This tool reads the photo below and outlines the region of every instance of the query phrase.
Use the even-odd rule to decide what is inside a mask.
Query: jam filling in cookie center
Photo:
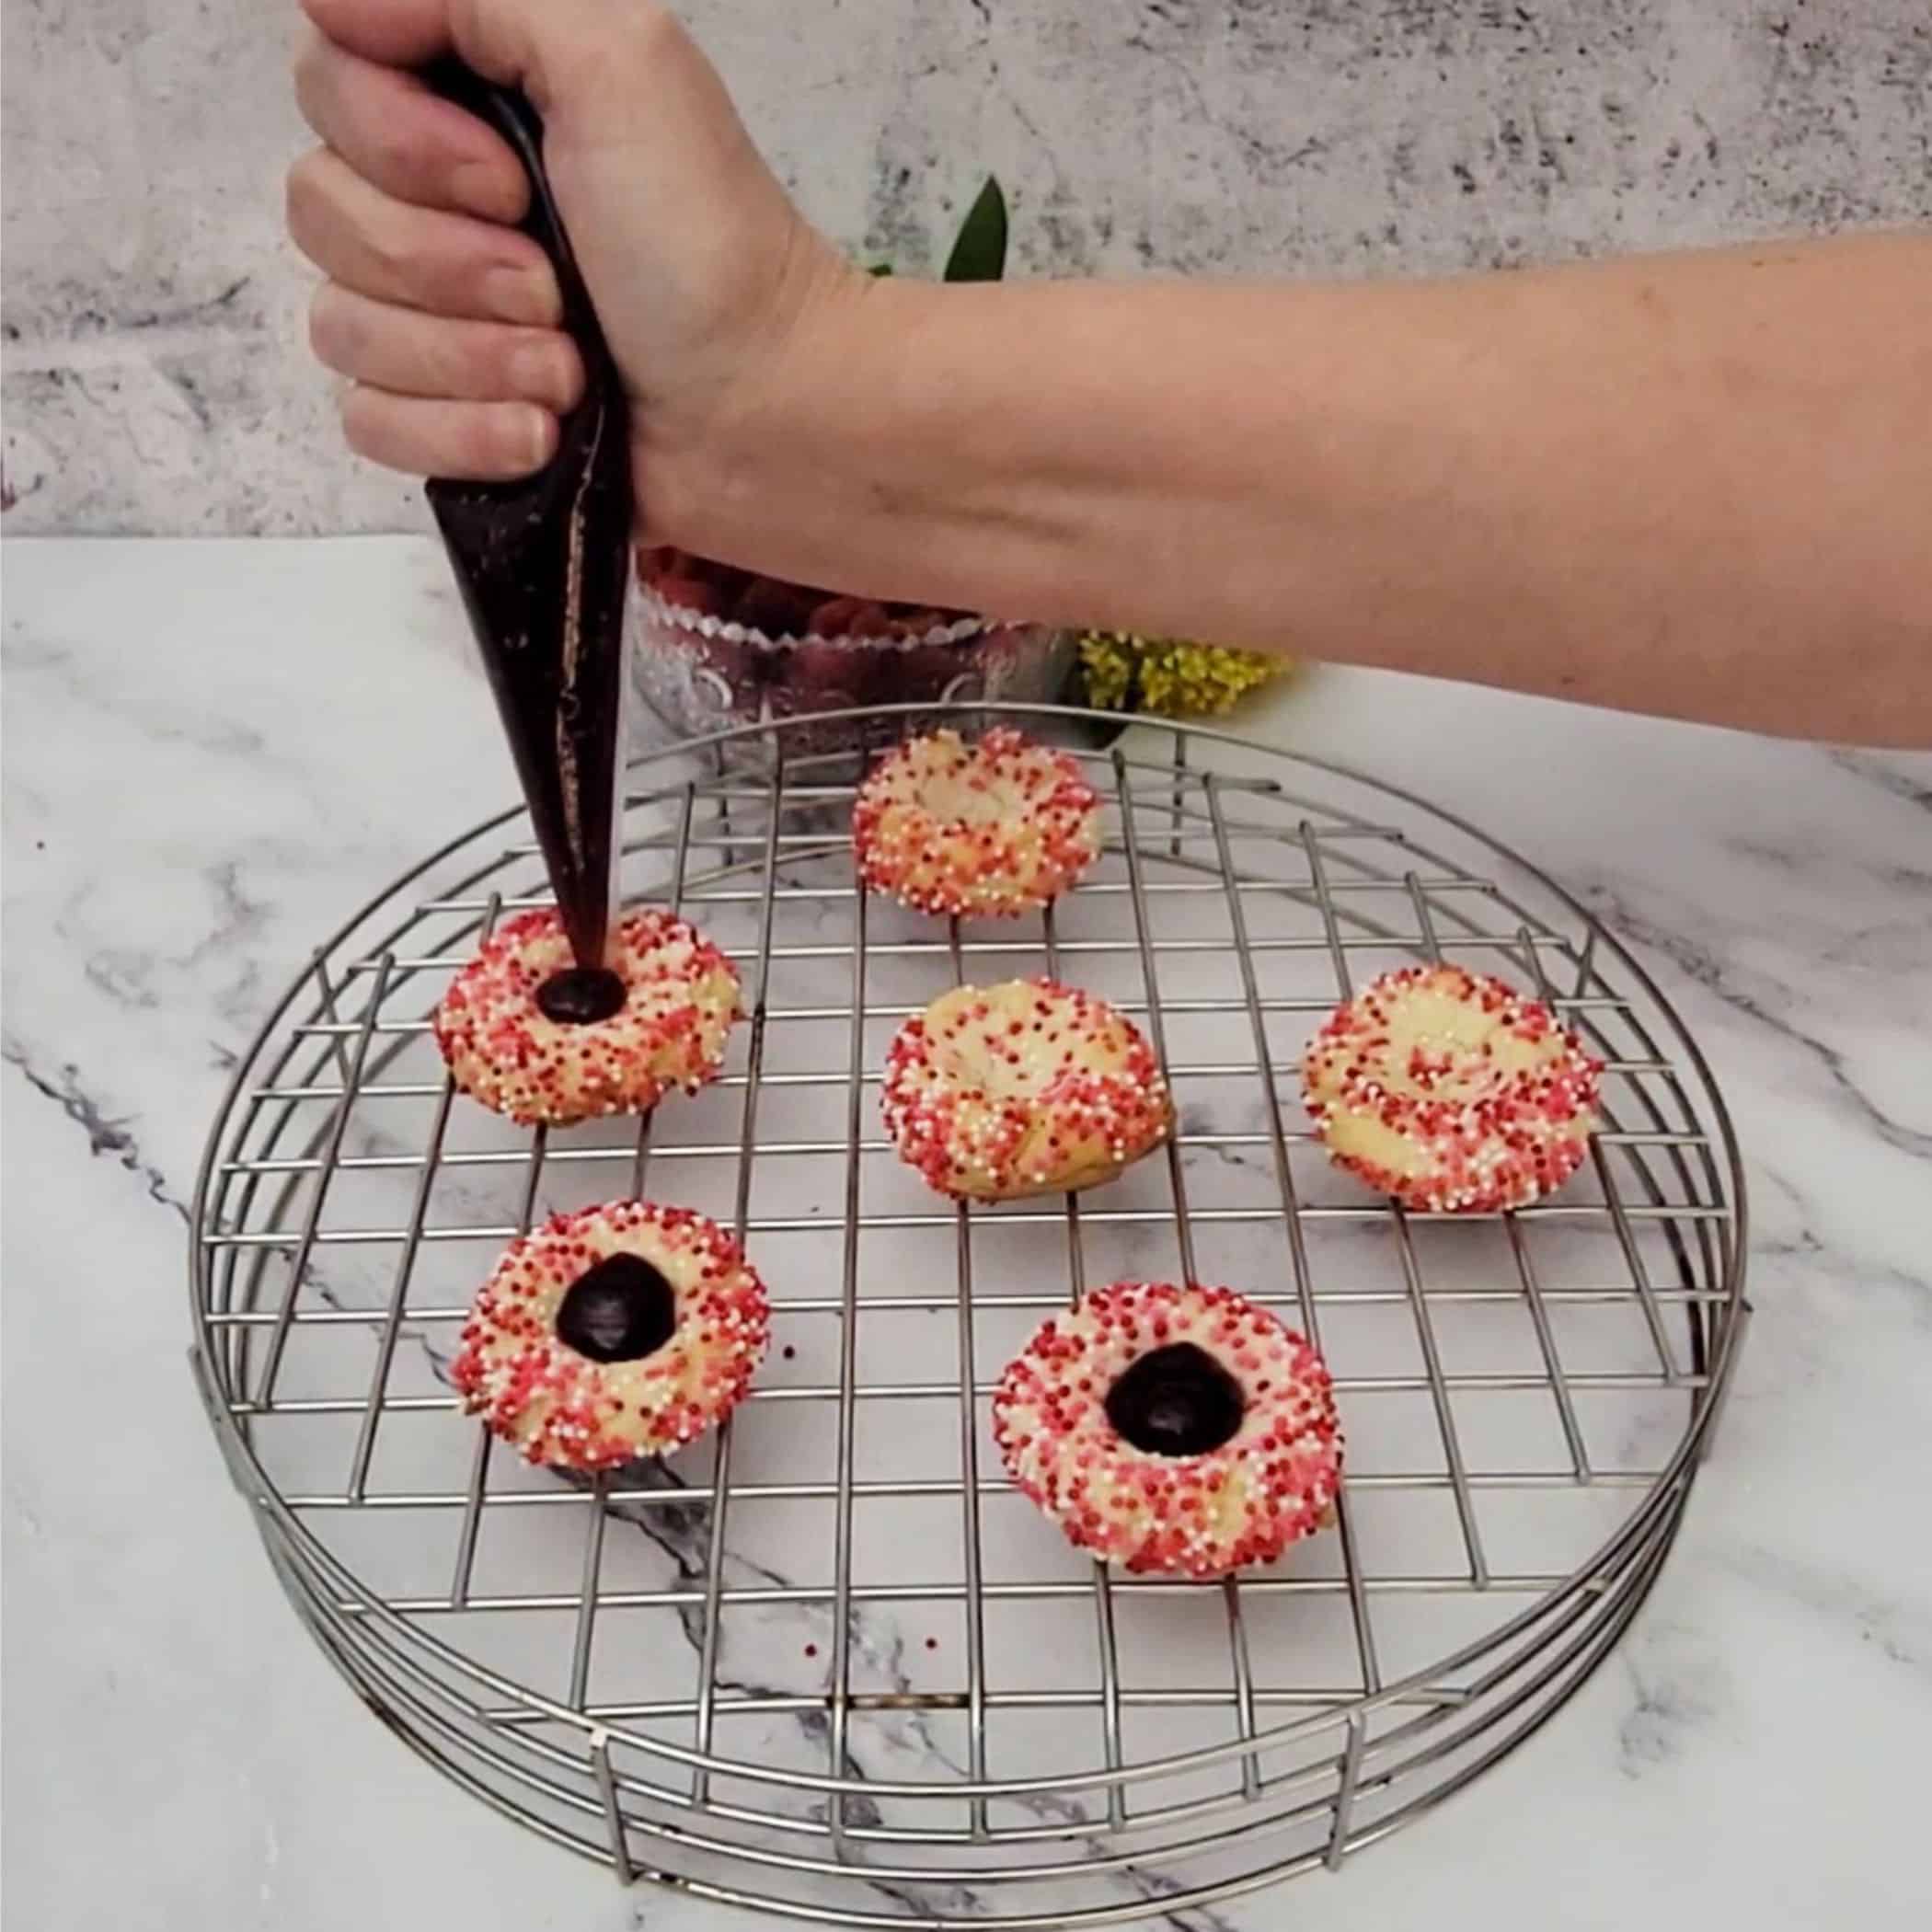
[[[624,1006],[627,995],[624,981],[609,968],[571,967],[551,973],[537,988],[534,998],[539,1010],[554,1023],[569,1025],[595,1023],[615,1016]]]
[[[1208,1454],[1230,1441],[1240,1427],[1246,1406],[1240,1385],[1213,1356],[1191,1342],[1179,1342],[1158,1348],[1136,1359],[1113,1384],[1104,1400],[1105,1412],[1117,1433],[1135,1449],[1163,1456],[1184,1457]]]
[[[638,1256],[624,1251],[605,1257],[575,1280],[558,1307],[555,1325],[558,1337],[579,1354],[603,1363],[636,1361],[650,1355],[670,1340],[676,1327],[675,1296],[670,1282],[657,1268]]]

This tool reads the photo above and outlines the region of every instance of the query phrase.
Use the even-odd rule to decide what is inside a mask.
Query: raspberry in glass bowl
[[[764,577],[668,549],[640,550],[635,581],[637,649],[631,661],[638,692],[678,736],[696,737],[736,726],[863,707],[987,700],[1052,703],[1062,699],[1075,661],[1073,635],[1046,625],[1003,621],[926,606],[868,600]],[[787,731],[788,756],[870,748],[916,727],[916,718],[841,720]]]

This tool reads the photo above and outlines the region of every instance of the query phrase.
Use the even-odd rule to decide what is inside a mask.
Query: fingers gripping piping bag
[[[494,693],[562,920],[581,970],[601,969],[614,883],[614,832],[624,687],[623,650],[633,505],[626,404],[618,378],[556,206],[543,164],[541,118],[521,93],[489,85],[455,62],[443,62],[425,74],[429,86],[495,129],[522,160],[531,182],[531,206],[523,227],[547,251],[561,287],[565,327],[578,345],[587,373],[584,398],[563,421],[558,452],[546,469],[507,484],[431,479],[426,488]]]

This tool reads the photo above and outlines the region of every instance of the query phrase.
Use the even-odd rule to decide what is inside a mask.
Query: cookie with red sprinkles
[[[565,1124],[609,1114],[647,1111],[673,1087],[692,1093],[719,1074],[729,1032],[741,1012],[739,978],[730,961],[693,926],[661,908],[634,911],[612,927],[603,969],[579,969],[557,912],[535,908],[500,925],[456,975],[432,1016],[434,1034],[456,1084],[483,1104],[523,1123]]]
[[[1103,999],[1045,978],[952,989],[903,1026],[886,1052],[881,1098],[887,1128],[899,1152],[937,1190],[956,1198],[1004,1200],[1082,1189],[1108,1179],[1161,1143],[1173,1123],[1173,1104],[1154,1052],[1140,1030]]]
[[[1002,726],[970,742],[948,729],[903,742],[881,759],[859,789],[853,813],[854,855],[863,885],[930,914],[1009,917],[1043,905],[1071,886],[1099,856],[1099,799],[1074,757]]]
[[[767,1346],[769,1321],[766,1291],[729,1232],[695,1212],[627,1200],[559,1215],[511,1245],[476,1297],[451,1374],[466,1409],[533,1463],[588,1473],[683,1447],[717,1423],[741,1399]]]
[[[1070,1314],[1048,1318],[1006,1369],[991,1401],[994,1436],[1014,1483],[1082,1548],[1133,1571],[1213,1578],[1277,1558],[1292,1544],[1328,1524],[1340,1488],[1342,1443],[1328,1371],[1314,1348],[1268,1312],[1227,1287],[1126,1282],[1088,1294]]]
[[[1495,1213],[1526,1206],[1560,1186],[1584,1160],[1596,1126],[1602,1065],[1545,1006],[1496,979],[1445,963],[1408,967],[1379,978],[1337,1009],[1309,1042],[1302,1062],[1305,1098],[1318,1137],[1337,1164],[1411,1209],[1435,1213]]]

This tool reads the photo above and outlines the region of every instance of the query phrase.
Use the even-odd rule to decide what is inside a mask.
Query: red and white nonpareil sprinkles
[[[1110,1178],[1163,1141],[1174,1118],[1171,1099],[1153,1049],[1132,1022],[1094,995],[1042,979],[954,988],[903,1025],[886,1052],[882,1095],[885,1123],[901,1155],[937,1190],[956,1198],[1003,1200],[1084,1188]]]
[[[1100,854],[1098,798],[1075,758],[1003,726],[970,743],[947,729],[901,743],[880,762],[859,790],[852,815],[857,868],[865,886],[931,914],[1008,917],[1044,905],[1073,884]]]
[[[451,1375],[467,1408],[533,1463],[588,1473],[686,1445],[722,1418],[741,1399],[767,1346],[769,1320],[765,1289],[729,1233],[696,1212],[637,1202],[618,1202],[560,1215],[511,1245],[476,1297]],[[661,1341],[635,1359],[600,1359],[624,1351],[620,1328],[598,1328],[608,1346],[595,1357],[570,1344],[558,1328],[569,1292],[600,1266],[610,1275],[613,1258],[634,1258],[670,1296]]]
[[[435,1035],[456,1083],[481,1103],[523,1123],[563,1124],[610,1114],[646,1111],[673,1087],[692,1092],[718,1075],[730,1029],[741,1012],[739,978],[730,962],[691,925],[659,908],[631,913],[608,934],[605,964],[623,984],[623,1004],[607,1018],[581,1022],[553,1020],[537,1005],[537,989],[575,962],[558,913],[539,908],[518,914],[498,928],[454,980],[432,1017]]]
[[[1597,1118],[1602,1064],[1542,1006],[1493,977],[1440,964],[1408,968],[1382,976],[1336,1010],[1307,1045],[1302,1065],[1305,1099],[1318,1136],[1337,1164],[1413,1210],[1439,1213],[1494,1213],[1526,1206],[1561,1185],[1585,1159]]]
[[[1125,1282],[1087,1294],[1071,1313],[1048,1319],[1006,1371],[991,1403],[994,1435],[1013,1481],[1079,1547],[1131,1570],[1211,1578],[1270,1560],[1329,1521],[1340,1487],[1342,1444],[1328,1371],[1310,1345],[1258,1305],[1227,1288]],[[1187,1356],[1207,1374],[1233,1383],[1225,1439],[1199,1454],[1169,1455],[1135,1445],[1109,1415],[1109,1397],[1139,1363],[1153,1366]]]

